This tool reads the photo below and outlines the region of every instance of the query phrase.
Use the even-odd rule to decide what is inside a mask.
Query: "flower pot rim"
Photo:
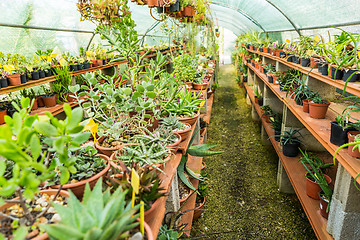
[[[188,126],[188,128],[182,130],[176,131],[174,131],[174,133],[183,134],[181,133],[186,133],[192,130],[192,126],[188,123],[186,123],[184,124]]]

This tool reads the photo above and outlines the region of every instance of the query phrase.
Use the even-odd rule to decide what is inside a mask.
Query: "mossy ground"
[[[243,90],[238,87],[235,81],[235,71],[232,65],[220,66],[219,81],[220,86],[216,93],[213,106],[211,120],[208,130],[208,143],[219,145],[218,149],[224,150],[224,154],[205,158],[207,166],[206,170],[209,181],[209,193],[205,207],[206,211],[203,215],[193,226],[191,239],[292,239],[317,239],[296,196],[280,193],[276,182],[278,158],[273,148],[262,146],[259,125],[251,119],[251,109],[246,103]]]

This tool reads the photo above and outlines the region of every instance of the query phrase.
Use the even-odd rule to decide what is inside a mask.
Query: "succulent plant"
[[[171,115],[167,118],[162,119],[162,121],[161,126],[165,128],[170,129],[174,131],[183,130],[187,128],[187,125],[179,121],[179,120],[176,115]]]

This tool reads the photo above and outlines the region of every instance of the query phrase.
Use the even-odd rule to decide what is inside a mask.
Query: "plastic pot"
[[[3,88],[8,87],[8,81],[7,77],[1,77],[0,80],[1,88]]]
[[[275,134],[275,137],[274,137],[277,142],[281,142],[280,141],[281,130],[274,130]]]
[[[326,115],[326,113],[330,104],[329,100],[328,102],[327,100],[325,104],[318,104],[311,101],[310,103],[309,101],[309,114],[311,118],[320,119],[324,119]]]
[[[331,69],[331,78],[335,80],[342,80],[344,74],[343,71],[344,70],[338,69],[332,66]]]
[[[358,74],[354,74],[354,73],[360,70],[355,69],[357,70],[351,69],[345,69],[344,71],[343,80],[344,82],[348,81],[349,82],[354,82],[358,81],[358,76],[359,76]],[[350,77],[351,75],[351,79]]]
[[[27,78],[26,74],[22,74],[20,75],[21,83],[22,84],[23,84],[27,82]]]
[[[308,58],[302,58],[302,66],[304,67],[308,67],[310,64],[310,59]]]
[[[284,155],[288,157],[296,157],[298,155],[299,151],[300,144],[299,143],[295,143],[291,144],[287,143],[288,144],[283,145],[282,150]]]
[[[322,75],[328,75],[328,64],[319,64],[319,73],[320,71]]]
[[[4,118],[7,114],[7,110],[6,109],[4,110],[0,110],[0,124],[4,124],[5,123]]]
[[[183,123],[187,123],[191,125],[192,126],[194,125],[200,115],[200,113],[198,113],[193,116],[194,117],[179,118],[179,121]]]
[[[294,60],[295,56],[291,55],[293,56],[289,56],[287,59],[287,62],[294,62]]]
[[[309,113],[309,101],[311,100],[306,99],[302,101],[303,105],[303,110],[304,112]]]
[[[348,154],[353,157],[358,158],[360,158],[360,154],[359,149],[356,149],[353,151],[354,146],[349,146],[348,149]],[[354,142],[354,138],[355,140],[356,135],[360,134],[360,131],[349,131],[348,134],[348,141],[349,143]]]
[[[352,128],[348,128],[342,129],[344,128],[335,121],[332,121],[331,124],[331,129],[330,142],[338,146],[348,143],[348,132],[355,130]]]
[[[56,105],[56,95],[52,95],[48,96],[42,96],[42,98],[44,102],[45,107],[52,107]]]
[[[273,83],[273,76],[269,75],[268,76],[268,81],[269,83]]]
[[[45,78],[46,77],[45,72],[44,70],[40,70],[39,72],[39,76],[40,80],[41,78]]]
[[[327,210],[329,202],[324,196],[324,192],[322,191],[319,192],[320,204],[320,214],[326,219],[328,219],[329,212],[327,212]]]
[[[313,68],[318,68],[319,64],[318,63],[318,59],[314,58],[310,58],[310,67]]]
[[[8,79],[10,87],[11,86],[16,86],[21,85],[21,82],[20,73],[18,73],[16,74],[8,75]]]
[[[34,71],[32,72],[31,73],[31,79],[34,80],[38,80],[40,76],[39,77],[39,72],[38,71]]]
[[[321,188],[317,182],[310,180],[308,176],[310,176],[308,172],[306,175],[306,194],[311,198],[318,200],[319,198],[319,193],[321,190]],[[331,179],[328,175],[324,174],[324,178],[325,177],[328,184],[330,184],[332,180]]]

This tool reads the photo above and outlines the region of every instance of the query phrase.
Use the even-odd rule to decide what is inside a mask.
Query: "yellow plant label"
[[[145,213],[144,207],[144,203],[142,200],[140,203],[140,230],[142,235],[144,235],[144,211]]]
[[[57,57],[57,53],[55,53],[51,54],[52,59],[53,58],[56,58]]]
[[[53,57],[48,56],[47,59],[47,61],[51,62],[52,58]]]
[[[139,192],[139,187],[140,181],[138,173],[134,170],[136,169],[132,169],[131,174],[131,185],[133,188],[136,194],[140,193]]]
[[[93,54],[93,52],[91,51],[86,51],[86,55],[88,56],[92,56]]]
[[[59,62],[61,66],[63,66],[67,65],[67,63],[65,59],[63,57],[62,60],[61,58]]]
[[[16,69],[15,68],[13,65],[4,65],[3,68],[4,70],[10,72]]]
[[[356,52],[358,53],[358,57],[360,58],[360,51]]]
[[[39,56],[39,59],[42,60],[46,60],[47,58],[47,56],[46,55],[43,55]]]
[[[316,36],[315,35],[314,40],[316,44],[320,42],[320,40],[321,40],[319,36]]]
[[[286,39],[287,44],[288,43],[290,43],[292,42],[288,39]]]

